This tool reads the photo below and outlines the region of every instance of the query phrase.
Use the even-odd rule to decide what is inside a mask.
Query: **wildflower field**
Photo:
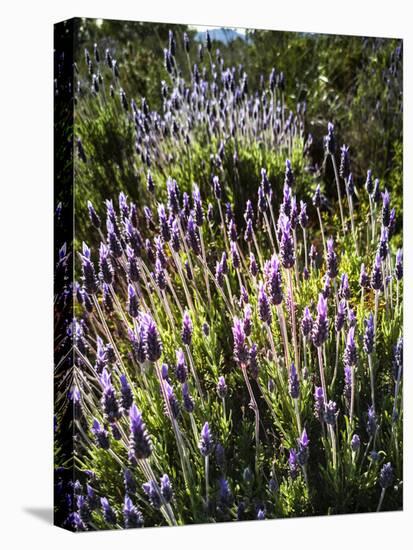
[[[251,31],[228,45],[186,26],[72,20],[55,26],[55,143],[56,147],[55,288],[55,522],[64,528],[83,531],[400,510],[403,505],[403,392],[402,111],[402,46],[399,40],[344,37],[334,50],[334,38],[283,33]],[[300,58],[308,50],[318,64],[310,75],[301,70]],[[279,56],[272,60],[269,45],[279,43]],[[352,78],[346,94],[338,87]]]

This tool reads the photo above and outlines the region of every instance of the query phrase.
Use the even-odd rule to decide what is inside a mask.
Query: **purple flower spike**
[[[183,349],[180,349],[176,351],[176,357],[177,363],[175,372],[176,374],[177,380],[182,384],[186,382],[188,373],[184,354],[182,350]]]
[[[213,441],[208,422],[205,423],[202,429],[198,446],[202,455],[202,456],[206,457],[212,452],[213,448]]]
[[[321,192],[320,185],[318,184],[312,198],[313,205],[318,209],[321,207]]]
[[[89,214],[90,219],[93,226],[98,229],[101,225],[101,221],[93,206],[92,202],[89,200],[87,203]]]
[[[240,256],[235,242],[231,241],[230,246],[232,264],[235,270],[238,270],[240,266]]]
[[[336,422],[338,414],[337,408],[337,404],[333,401],[330,400],[325,406],[324,417],[325,422],[330,425],[334,426]]]
[[[288,460],[291,478],[294,479],[296,478],[299,472],[299,466],[297,458],[297,453],[294,449],[290,449],[289,454],[289,458]]]
[[[169,242],[171,238],[171,234],[167,216],[166,213],[165,208],[163,204],[158,205],[158,215],[160,227],[161,236],[165,242]]]
[[[172,500],[173,494],[172,486],[168,475],[164,474],[160,479],[160,485],[161,493],[167,503],[168,503]]]
[[[354,334],[355,330],[355,327],[351,327],[348,332],[346,341],[346,345],[344,353],[344,364],[349,367],[355,366],[357,362],[357,351]]]
[[[95,270],[94,266],[90,258],[90,250],[86,244],[87,243],[83,243],[81,256],[82,260],[82,265],[83,281],[85,289],[88,294],[92,295],[96,293],[98,289],[98,281]]]
[[[363,348],[366,354],[372,354],[374,347],[374,318],[372,313],[370,313],[369,317],[364,321],[365,329],[364,337],[363,342]]]
[[[226,397],[228,390],[225,380],[223,376],[220,376],[218,380],[217,386],[217,390],[218,396],[222,399],[224,399]]]
[[[136,318],[139,316],[139,303],[137,295],[135,290],[132,284],[128,284],[128,311],[131,316],[131,317]]]
[[[183,316],[182,329],[181,333],[182,341],[185,345],[191,345],[192,340],[193,328],[192,322],[188,311],[186,309]]]
[[[304,466],[307,464],[309,456],[309,444],[310,442],[307,435],[307,434],[305,427],[298,441],[298,445],[297,460],[300,466]]]
[[[233,325],[232,330],[234,341],[234,358],[237,362],[245,365],[248,361],[248,350],[246,344],[246,338],[244,330],[243,322],[240,318],[235,317],[233,321]]]
[[[246,229],[244,235],[244,239],[247,243],[251,243],[253,240],[253,222],[251,218],[248,218],[247,221]]]
[[[317,419],[321,422],[324,420],[324,395],[322,387],[315,387],[314,396],[314,414]]]
[[[381,264],[381,259],[379,254],[376,254],[376,255],[372,270],[371,275],[370,283],[372,288],[376,291],[380,291],[382,288],[383,282]]]
[[[309,223],[309,219],[307,213],[307,205],[304,201],[300,201],[300,205],[299,222],[302,228],[305,229],[307,228]]]
[[[268,288],[272,304],[277,305],[281,304],[283,299],[282,282],[282,277],[281,273],[280,264],[276,256],[274,254],[271,259],[268,263],[268,270],[266,274],[267,282],[267,288]]]
[[[328,132],[326,136],[324,136],[324,142],[325,152],[328,154],[333,155],[335,154],[336,146],[335,136],[334,131],[334,127],[333,123],[329,122],[328,125]]]
[[[389,252],[389,245],[388,240],[389,236],[388,233],[388,229],[383,226],[382,225],[381,232],[380,241],[379,243],[378,252],[382,261],[386,260],[387,257]]]
[[[126,529],[131,528],[138,528],[142,527],[144,522],[143,517],[141,513],[136,506],[134,506],[132,501],[128,495],[125,495],[124,505],[123,510],[124,521],[124,525]]]
[[[195,405],[193,400],[190,394],[188,384],[185,382],[182,386],[183,403],[185,409],[188,413],[192,413],[194,411]]]
[[[103,512],[104,519],[108,524],[112,525],[116,524],[117,519],[115,513],[111,507],[107,498],[102,496],[101,500],[101,504]]]
[[[308,307],[305,307],[304,312],[304,314],[301,323],[301,330],[304,337],[308,337],[311,332],[313,324],[313,320],[310,311]]]
[[[330,278],[333,279],[338,275],[338,261],[337,256],[334,250],[334,242],[331,236],[327,241],[327,256],[326,260],[327,266],[327,272]]]
[[[346,300],[347,302],[350,298],[350,288],[347,274],[345,273],[343,274],[342,274],[340,283],[339,294],[340,298]]]
[[[97,419],[94,419],[92,427],[92,432],[94,435],[98,446],[105,450],[109,449],[109,445],[108,432],[102,427]]]
[[[339,172],[341,177],[344,179],[348,179],[350,172],[350,166],[349,147],[345,145],[343,145],[340,150],[341,151],[340,166]]]
[[[371,196],[373,194],[374,188],[373,184],[372,171],[369,169],[367,172],[366,180],[365,185],[367,193]]]
[[[259,283],[258,300],[258,310],[259,316],[262,322],[266,323],[271,326],[272,318],[272,314],[270,304],[267,296],[265,292],[264,284],[261,282]]]
[[[219,482],[219,498],[220,506],[223,508],[227,508],[232,505],[232,500],[233,500],[231,491],[229,485],[228,481],[224,478],[221,478]]]
[[[368,288],[370,285],[370,279],[366,271],[364,262],[363,264],[362,262],[360,272],[359,281],[360,287],[364,288]]]
[[[152,445],[140,412],[134,403],[129,411],[130,425],[129,454],[129,459],[133,462],[137,459],[146,459],[152,454]]]
[[[389,227],[390,223],[390,195],[386,188],[384,192],[385,193],[381,193],[382,197],[382,225],[385,227]]]
[[[328,329],[327,306],[327,302],[325,298],[320,293],[317,308],[318,315],[313,325],[312,332],[312,338],[313,342],[316,347],[320,347],[327,340],[328,336]]]
[[[382,489],[386,489],[390,487],[392,485],[394,476],[394,472],[390,462],[384,464],[380,472],[379,478],[379,482]]]
[[[143,314],[140,319],[142,328],[143,338],[143,342],[146,359],[151,362],[155,362],[161,357],[162,351],[162,345],[156,325],[152,317],[148,314]]]
[[[258,275],[258,266],[254,255],[251,251],[250,256],[250,263],[249,267],[251,274],[254,278]]]
[[[105,368],[104,368],[100,377],[100,381],[103,389],[102,399],[101,401],[104,413],[106,417],[110,423],[114,422],[120,418],[121,414],[118,402],[116,398],[115,391],[112,385],[110,375]]]
[[[292,399],[298,399],[300,391],[300,389],[298,377],[296,368],[294,363],[291,363],[288,381],[289,385],[289,392]]]
[[[151,479],[151,480],[143,484],[142,487],[149,500],[150,503],[153,508],[158,509],[160,508],[162,504],[160,496],[160,490],[158,486],[155,481]]]

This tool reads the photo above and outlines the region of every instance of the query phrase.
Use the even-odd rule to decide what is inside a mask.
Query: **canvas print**
[[[54,372],[55,524],[71,531],[86,531],[274,519],[403,510],[403,170],[403,47],[400,39],[336,35],[76,18],[55,25],[54,75],[55,197],[55,368]]]

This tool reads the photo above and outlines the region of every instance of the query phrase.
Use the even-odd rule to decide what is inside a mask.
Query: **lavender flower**
[[[332,237],[327,240],[327,256],[326,260],[327,264],[327,272],[330,278],[333,279],[338,275],[338,261],[337,256],[334,250],[334,242]]]
[[[89,213],[89,216],[92,224],[95,228],[99,229],[101,225],[101,221],[93,206],[93,205],[90,200],[88,200],[87,205]]]
[[[183,315],[182,328],[181,335],[183,344],[186,345],[191,345],[192,339],[193,327],[191,319],[188,311],[186,310]]]
[[[346,365],[344,368],[344,385],[343,394],[348,404],[350,402],[351,396],[352,380],[351,367]]]
[[[342,329],[343,328],[345,319],[346,303],[344,300],[340,300],[339,304],[338,305],[337,313],[335,319],[335,329],[336,333],[339,333]]]
[[[231,506],[233,498],[232,495],[229,485],[228,481],[224,478],[221,478],[219,482],[219,500],[221,507],[226,508],[230,506]]]
[[[262,322],[266,323],[267,325],[271,325],[272,319],[272,314],[268,298],[265,292],[264,286],[262,282],[259,283],[258,300],[258,310],[259,316]]]
[[[304,201],[300,201],[300,207],[299,222],[302,228],[302,229],[306,229],[308,227],[309,223],[309,219],[307,213],[307,205]]]
[[[137,459],[144,459],[149,457],[152,452],[152,445],[140,412],[134,403],[129,411],[130,425],[129,454],[129,458],[132,462]]]
[[[354,337],[355,328],[351,327],[348,332],[346,341],[346,345],[344,353],[344,364],[349,367],[355,366],[357,362],[357,350]]]
[[[132,473],[127,467],[124,471],[124,482],[125,490],[127,494],[134,494],[136,491],[137,487],[136,482]]]
[[[343,273],[341,277],[340,285],[339,290],[339,296],[344,300],[348,301],[350,298],[350,288],[347,274]]]
[[[100,380],[103,390],[102,400],[101,401],[104,413],[110,423],[114,422],[119,419],[121,415],[118,402],[116,398],[115,391],[112,385],[110,375],[105,368],[104,368],[100,377]]]
[[[269,267],[267,275],[267,286],[271,300],[272,304],[277,305],[281,304],[283,299],[282,284],[282,278],[280,266],[277,256],[273,255],[269,263]]]
[[[306,306],[304,310],[304,314],[302,319],[301,322],[301,330],[304,337],[307,338],[310,334],[312,330],[313,322],[313,321],[309,308]]]
[[[189,392],[189,388],[187,383],[185,382],[182,386],[183,404],[185,409],[188,413],[192,413],[193,412],[195,407],[194,402]]]
[[[367,174],[365,185],[367,193],[371,196],[373,194],[374,188],[373,184],[372,171],[368,169]]]
[[[87,245],[83,242],[82,249],[82,253],[81,257],[82,261],[83,283],[87,293],[93,295],[97,292],[98,288],[98,282],[95,271],[94,266],[91,260],[90,254],[90,250]]]
[[[394,472],[390,462],[384,464],[380,472],[379,479],[379,483],[382,489],[386,489],[390,487],[392,485],[394,477]]]
[[[109,503],[108,499],[106,497],[102,497],[101,499],[101,503],[104,519],[107,523],[111,525],[115,525],[117,520],[116,515]]]
[[[336,403],[330,400],[325,406],[324,417],[324,421],[329,425],[334,426],[336,422],[338,414],[337,407]]]
[[[297,458],[297,453],[294,449],[290,449],[289,454],[289,459],[288,459],[290,474],[291,478],[294,479],[298,476],[299,470],[299,466]]]
[[[228,390],[225,380],[223,376],[220,376],[217,385],[217,390],[218,396],[222,399],[224,399],[226,397]]]
[[[310,444],[305,427],[298,441],[298,451],[296,455],[298,464],[302,467],[306,465],[308,461],[309,455],[309,442]]]
[[[345,145],[343,145],[340,150],[341,151],[340,166],[339,171],[340,175],[343,179],[347,179],[349,177],[350,171],[350,166],[349,147]]]
[[[128,311],[131,316],[131,317],[136,318],[139,316],[139,303],[137,295],[133,285],[129,284],[128,285]]]
[[[380,291],[382,287],[383,283],[381,265],[381,259],[379,254],[376,254],[375,260],[372,269],[371,277],[370,282],[372,288],[376,291]]]
[[[396,255],[396,260],[394,272],[396,279],[396,280],[400,281],[403,277],[403,251],[400,249],[398,249]]]
[[[315,387],[314,396],[314,414],[317,419],[321,422],[324,420],[324,395],[322,387]]]
[[[246,364],[248,360],[248,350],[246,344],[246,338],[243,325],[243,321],[236,317],[233,320],[233,325],[232,330],[234,341],[234,357],[235,361],[241,364]]]
[[[289,386],[289,393],[292,399],[298,399],[300,391],[300,387],[296,368],[294,364],[295,363],[291,363],[289,374],[288,382]]]
[[[138,528],[142,527],[144,522],[143,517],[141,513],[136,506],[134,506],[132,501],[128,495],[125,495],[124,505],[123,509],[124,525],[126,529],[131,528]]]
[[[363,341],[363,348],[366,354],[372,354],[374,346],[374,318],[372,313],[370,313],[369,317],[364,321],[365,329]]]
[[[171,483],[168,475],[164,474],[160,479],[160,487],[161,493],[166,503],[168,503],[172,500],[173,496],[173,492]]]
[[[315,208],[320,209],[321,205],[321,194],[320,185],[318,184],[312,198],[313,206],[314,204]]]
[[[318,312],[316,320],[314,322],[312,330],[312,338],[313,342],[316,347],[320,347],[327,340],[328,336],[328,329],[327,306],[327,302],[325,298],[320,293],[317,308],[317,312]]]
[[[250,256],[250,265],[249,267],[251,275],[255,278],[258,274],[258,266],[254,255],[251,251]]]
[[[145,314],[141,316],[141,325],[143,329],[143,342],[146,358],[149,362],[156,362],[160,357],[162,353],[162,343],[159,337],[158,331],[155,323],[150,314]]]
[[[382,199],[382,223],[383,227],[389,227],[390,223],[390,195],[386,188],[384,192],[385,193],[381,193]]]
[[[150,503],[153,508],[158,509],[160,508],[162,504],[160,496],[160,490],[155,481],[152,479],[142,485],[142,487],[149,500]]]
[[[109,450],[109,442],[108,433],[100,424],[97,419],[94,419],[92,427],[92,431],[95,437],[97,445],[103,449],[107,450],[108,448]]]
[[[201,431],[200,439],[198,445],[202,456],[206,457],[212,452],[213,448],[213,441],[208,422],[205,422]]]
[[[360,286],[363,288],[368,288],[370,285],[370,279],[365,269],[365,264],[363,263],[362,262],[361,267],[359,281]]]

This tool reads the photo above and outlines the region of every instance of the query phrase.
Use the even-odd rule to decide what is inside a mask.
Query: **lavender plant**
[[[113,51],[96,44],[78,65],[77,130],[103,116],[125,128],[136,152],[130,162],[136,172],[136,190],[128,195],[120,188],[94,202],[92,197],[76,196],[76,209],[84,203],[90,222],[79,230],[85,242],[60,247],[56,268],[56,310],[68,313],[59,317],[58,359],[56,363],[57,441],[63,440],[69,425],[74,436],[70,462],[60,461],[57,448],[56,501],[63,525],[74,530],[87,530],[274,518],[395,509],[402,507],[403,435],[402,305],[403,273],[400,234],[391,229],[391,191],[377,192],[370,168],[365,188],[360,184],[369,164],[350,172],[350,145],[339,148],[340,131],[329,121],[324,142],[325,162],[333,165],[333,178],[322,183],[334,189],[338,200],[327,209],[320,180],[305,170],[308,137],[304,109],[291,110],[285,94],[286,75],[271,68],[265,85],[257,92],[249,89],[248,76],[241,67],[227,67],[219,52],[214,52],[208,35],[198,60],[187,33],[182,39],[171,30],[163,55],[165,79],[159,83],[163,100],[162,111],[152,111],[145,98],[127,97],[121,82],[128,77],[118,65]],[[94,161],[87,144],[78,135],[74,184],[86,177]],[[180,42],[188,67],[178,66]],[[246,166],[255,169],[251,182]]]

